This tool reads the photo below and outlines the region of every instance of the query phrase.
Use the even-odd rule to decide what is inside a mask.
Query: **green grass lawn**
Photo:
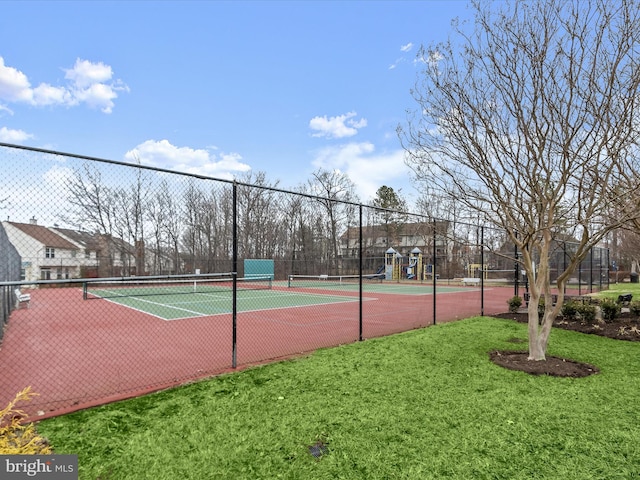
[[[579,379],[533,376],[495,366],[487,359],[489,350],[527,348],[511,340],[526,338],[526,324],[480,317],[320,351],[305,358],[269,365],[162,392],[42,421],[37,430],[49,439],[57,453],[78,453],[81,479],[421,479],[640,479],[640,344],[561,330],[552,331],[549,354],[595,364],[602,373]],[[329,450],[317,460],[308,448],[320,440]]]
[[[633,301],[640,301],[640,283],[611,283],[608,290],[604,290],[598,293],[598,296],[609,298],[617,299],[619,295],[629,293],[633,294]]]

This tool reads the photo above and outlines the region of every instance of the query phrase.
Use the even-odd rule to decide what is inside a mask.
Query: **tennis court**
[[[183,320],[189,318],[231,314],[233,310],[233,300],[232,291],[180,293],[166,293],[158,292],[153,294],[136,292],[135,288],[116,296],[110,295],[102,300],[116,303],[164,320]],[[267,290],[238,290],[236,309],[238,313],[331,304],[354,302],[358,302],[358,297],[317,293],[307,293],[273,289]]]
[[[196,279],[153,279],[97,281],[84,283],[83,298],[87,300],[98,299],[115,303],[164,320],[181,320],[191,318],[230,314],[233,310],[233,281],[229,278],[221,277]],[[268,310],[357,302],[359,298],[359,277],[354,275],[336,276],[307,276],[291,275],[286,282],[275,282],[269,277],[238,278],[236,283],[237,295],[236,312],[241,313]],[[421,283],[408,283],[386,282],[378,278],[366,278],[363,282],[363,293],[368,294],[382,294],[420,296],[433,294],[433,286]],[[443,293],[467,290],[456,287],[438,286],[438,292]]]
[[[316,276],[306,275],[289,275],[286,285],[290,290],[315,291],[358,292],[360,287],[359,275],[343,275],[339,276],[321,275]],[[428,283],[405,281],[401,282],[385,280],[377,275],[363,276],[363,293],[378,293],[396,295],[428,295],[433,294],[433,285]],[[469,292],[469,288],[462,287],[438,285],[437,289],[438,293]]]

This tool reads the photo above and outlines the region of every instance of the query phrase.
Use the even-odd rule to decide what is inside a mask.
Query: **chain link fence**
[[[253,183],[234,182],[64,153],[0,144],[0,160],[4,174],[0,208],[4,215],[0,232],[3,332],[0,348],[0,406],[28,385],[39,394],[27,408],[28,413],[44,417],[141,394],[260,363],[305,354],[320,348],[349,343],[476,315],[506,312],[508,299],[527,288],[515,262],[518,252],[502,232],[477,225],[376,208],[339,199],[332,177],[305,191],[293,192],[277,188],[260,175],[252,176]],[[585,291],[600,287],[607,268],[605,254],[598,250],[576,273],[577,285]],[[566,252],[559,249],[554,259],[560,265]],[[29,300],[19,300],[16,288]]]
[[[20,280],[21,264],[21,258],[16,248],[9,240],[4,228],[0,225],[0,254],[3,258],[0,262],[0,281],[7,282],[16,282]],[[10,314],[14,307],[17,300],[15,293],[15,289],[8,286],[2,288],[0,296],[0,308],[2,312],[2,320],[0,332],[0,342],[2,339],[4,331],[4,327],[8,322]]]

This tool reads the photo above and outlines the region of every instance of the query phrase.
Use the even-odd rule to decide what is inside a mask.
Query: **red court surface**
[[[0,348],[0,405],[4,406],[19,391],[29,385],[39,395],[21,407],[34,420],[134,396],[223,373],[233,371],[232,316],[227,314],[169,321],[105,300],[83,301],[80,289],[61,288],[34,290],[29,308],[18,309],[11,314]],[[237,369],[312,352],[317,349],[355,342],[359,339],[359,302],[254,311],[237,314]],[[403,295],[365,292],[362,310],[363,322],[363,340],[432,325],[434,308],[433,295]],[[481,314],[481,291],[475,287],[458,292],[437,294],[436,324]],[[490,287],[484,291],[484,315],[507,311],[507,299],[513,296],[513,287]],[[353,296],[353,291],[342,295]]]

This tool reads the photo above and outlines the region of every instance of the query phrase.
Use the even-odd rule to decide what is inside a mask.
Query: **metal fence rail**
[[[8,195],[1,206],[7,215],[0,229],[0,280],[4,333],[0,347],[0,406],[29,384],[39,395],[26,409],[40,418],[144,393],[232,370],[328,347],[472,316],[506,312],[508,299],[526,288],[516,263],[518,253],[504,233],[488,227],[375,208],[337,197],[314,195],[312,191],[288,192],[260,180],[260,184],[233,182],[78,155],[0,144],[0,161],[7,176],[2,181]],[[607,251],[597,250],[577,270],[573,287],[585,292],[602,288],[608,277]],[[206,288],[189,288],[189,281],[223,273],[229,280]],[[318,281],[295,285],[287,281],[292,276],[316,276]],[[559,244],[554,261],[561,266],[569,244]],[[89,294],[88,286],[109,280],[104,293]],[[350,275],[381,281],[328,281]],[[16,302],[15,287],[30,295],[30,302]],[[168,284],[187,281],[186,288],[168,289]],[[248,283],[267,276],[267,284]]]

